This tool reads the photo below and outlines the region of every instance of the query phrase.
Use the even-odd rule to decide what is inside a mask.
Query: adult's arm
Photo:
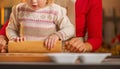
[[[6,34],[5,30],[6,32],[6,27],[8,24],[8,20],[3,26],[0,31],[0,52],[3,53],[7,52],[7,49],[6,44],[8,40],[7,39]]]
[[[3,26],[0,31],[0,35],[2,35],[6,36],[6,28],[8,24],[9,21],[7,21]]]
[[[85,28],[87,28],[86,31],[87,29],[88,34],[88,38],[86,42],[86,43],[91,45],[92,46],[92,50],[94,51],[98,49],[101,45],[102,41],[102,0],[77,0],[76,5],[76,12],[77,16],[76,14],[77,17],[82,17],[83,16],[84,17],[82,21],[82,19],[77,19],[76,22],[76,36],[81,37],[85,35],[81,33],[85,33]],[[87,9],[86,11],[88,12],[86,12],[83,11],[85,10],[81,10],[80,5],[80,3],[81,5],[83,1],[86,1],[86,3],[84,2],[86,4],[83,4],[84,9],[88,8]],[[81,27],[82,23],[81,25],[80,22],[86,23],[86,27],[85,26],[84,30],[81,31],[82,25]],[[79,11],[80,11],[84,12],[84,13],[81,14]],[[85,22],[84,21],[85,18]],[[85,14],[87,15],[84,15]]]

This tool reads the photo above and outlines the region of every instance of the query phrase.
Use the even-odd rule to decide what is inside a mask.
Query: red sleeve
[[[88,40],[87,41],[92,44],[93,48],[93,51],[97,49],[101,46],[102,40],[102,0],[93,0],[89,1],[90,3],[89,2],[89,7],[88,11],[89,11],[87,16],[87,20],[88,34]]]
[[[0,31],[0,35],[5,35],[6,37],[6,28],[8,24],[9,21],[7,21],[3,26]]]
[[[77,34],[76,32],[76,36],[79,36],[80,38],[81,34],[83,35],[84,37],[84,34],[81,33],[84,33],[85,33],[85,30],[87,30],[88,34],[88,38],[87,42],[88,42],[92,45],[93,49],[93,51],[97,50],[101,45],[102,41],[102,0],[76,0],[79,2],[88,2],[86,3],[85,3],[85,7],[84,4],[83,3],[80,4],[83,4],[83,5],[80,6],[83,6],[83,10],[86,8],[87,8],[86,12],[83,11],[83,12],[81,15],[78,11],[82,11],[82,9],[81,10],[77,10],[76,8],[76,13],[77,11],[76,16],[77,15],[76,20],[77,18],[76,25],[77,25],[76,28],[77,26],[76,30]],[[85,26],[83,29],[85,29],[81,32],[80,27],[84,26],[81,24],[80,24],[83,19],[80,21],[80,19],[77,19],[78,15],[77,14],[79,14],[79,17],[82,17],[84,13],[84,20],[86,21],[84,21],[86,25]],[[78,7],[77,4],[76,7]],[[83,26],[80,26],[81,25]]]
[[[120,43],[120,34],[118,35],[117,36],[117,37]]]

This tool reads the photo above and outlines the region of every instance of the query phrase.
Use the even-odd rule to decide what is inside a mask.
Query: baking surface
[[[51,60],[47,55],[47,53],[0,53],[0,62],[50,62]]]

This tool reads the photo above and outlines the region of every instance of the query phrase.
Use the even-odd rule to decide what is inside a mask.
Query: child
[[[54,0],[26,0],[26,2],[25,3],[21,3],[14,7],[13,6],[12,12],[11,14],[9,23],[6,29],[6,34],[9,40],[17,41],[15,40],[19,41],[23,40],[23,36],[25,40],[45,40],[45,46],[49,49],[53,48],[55,43],[60,39],[61,40],[66,40],[70,38],[74,35],[75,29],[74,31],[74,27],[71,23],[66,14],[66,10],[62,7],[54,3]],[[22,32],[19,30],[23,29]],[[22,36],[20,35],[24,35]]]

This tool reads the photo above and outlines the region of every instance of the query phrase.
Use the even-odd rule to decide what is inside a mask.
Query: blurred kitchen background
[[[119,3],[120,5],[120,0],[103,0],[103,43],[100,49],[97,51],[95,52],[110,52],[114,55],[120,55],[120,40],[119,42],[120,38],[120,9],[119,5],[120,7]],[[11,7],[14,5],[18,4],[19,2],[23,2],[26,0],[0,0],[0,29],[9,18],[11,11]]]

